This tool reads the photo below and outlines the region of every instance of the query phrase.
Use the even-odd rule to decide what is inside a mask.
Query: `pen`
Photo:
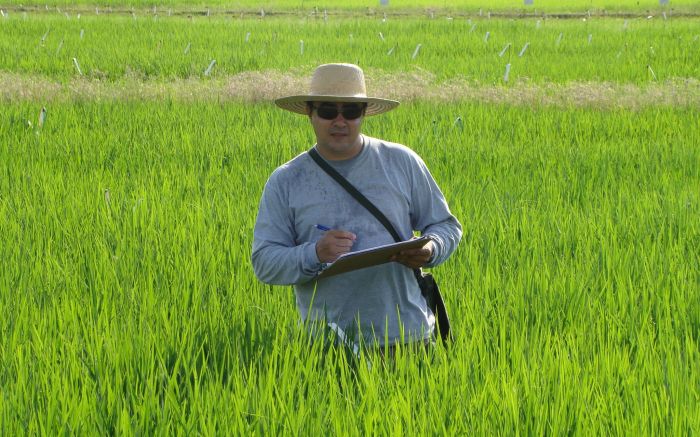
[[[329,231],[332,229],[328,227],[321,224],[317,224],[313,226],[322,231]]]

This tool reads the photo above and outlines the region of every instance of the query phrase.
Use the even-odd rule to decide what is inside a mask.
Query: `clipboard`
[[[431,238],[423,236],[423,237],[376,247],[359,251],[347,253],[339,257],[336,261],[332,263],[316,277],[320,279],[330,277],[339,274],[368,267],[382,264],[390,262],[392,256],[404,250],[421,248],[429,242]]]

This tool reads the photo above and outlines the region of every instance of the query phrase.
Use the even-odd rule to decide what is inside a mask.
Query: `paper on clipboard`
[[[378,265],[390,262],[392,256],[404,250],[422,248],[430,241],[430,237],[421,237],[401,242],[385,245],[350,253],[344,254],[318,275],[318,279],[328,277],[367,267]]]

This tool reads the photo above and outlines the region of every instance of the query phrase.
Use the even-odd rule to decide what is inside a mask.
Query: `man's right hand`
[[[335,261],[340,256],[350,251],[356,239],[356,235],[348,231],[336,230],[328,230],[316,244],[316,254],[321,263],[330,263]]]

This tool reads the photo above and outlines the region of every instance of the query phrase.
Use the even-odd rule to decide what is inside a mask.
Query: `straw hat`
[[[307,115],[307,101],[335,102],[367,102],[366,116],[375,115],[390,111],[399,105],[398,101],[372,97],[367,97],[364,76],[362,69],[356,65],[350,64],[325,64],[319,66],[315,71],[310,84],[310,92],[305,95],[297,95],[280,98],[274,101],[280,108],[301,114]]]

